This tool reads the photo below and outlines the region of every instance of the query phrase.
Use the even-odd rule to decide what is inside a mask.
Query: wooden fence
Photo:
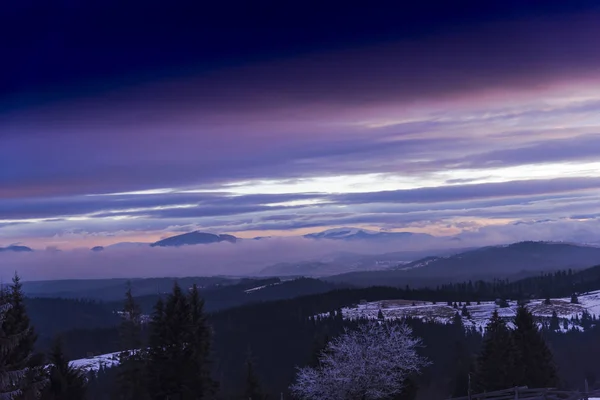
[[[530,389],[526,387],[517,387],[499,391],[478,394],[457,398],[453,398],[452,400],[531,400],[586,400],[594,398],[600,398],[600,390],[579,392],[580,391],[564,391],[546,388],[540,389]]]

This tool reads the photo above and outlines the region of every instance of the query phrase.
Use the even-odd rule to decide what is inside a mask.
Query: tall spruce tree
[[[245,382],[244,389],[243,400],[264,400],[264,395],[261,386],[260,381],[257,375],[255,368],[255,362],[252,354],[250,348],[247,353],[245,364]]]
[[[63,350],[61,338],[56,338],[53,344],[52,349],[49,355],[49,361],[51,365],[49,369],[49,380],[42,392],[41,400],[84,400],[86,397],[86,377],[82,371],[69,365],[69,361],[65,356]]]
[[[553,310],[549,325],[549,329],[553,331],[556,331],[560,329],[560,322],[557,314],[555,310],[554,312]]]
[[[0,398],[7,399],[12,399],[22,394],[21,389],[25,384],[26,374],[26,369],[10,364],[7,356],[15,350],[23,336],[22,332],[14,334],[8,334],[5,329],[4,324],[8,312],[12,306],[7,296],[2,289],[2,295],[0,295]]]
[[[120,335],[121,345],[124,350],[119,355],[120,362],[118,367],[117,384],[117,392],[114,397],[121,400],[143,400],[148,398],[147,388],[145,376],[145,350],[142,345],[141,333],[142,327],[141,310],[139,306],[135,301],[132,294],[130,281],[128,282],[125,297],[124,306],[121,315],[122,319],[120,327]]]
[[[207,322],[206,316],[204,312],[204,300],[200,297],[197,285],[193,284],[188,297],[189,301],[190,324],[189,341],[192,350],[190,363],[191,368],[188,372],[193,383],[193,392],[201,394],[203,398],[209,398],[215,394],[218,386],[212,378],[211,373],[210,352],[211,354],[211,330]]]
[[[515,329],[512,334],[518,357],[516,365],[516,371],[518,375],[518,383],[533,388],[541,388],[554,387],[558,385],[558,376],[552,354],[540,332],[534,320],[532,313],[525,307],[521,306],[517,311],[515,319]]]
[[[2,325],[3,335],[17,339],[3,356],[5,364],[12,370],[21,370],[25,371],[24,379],[15,382],[11,385],[11,389],[19,394],[13,397],[26,400],[37,398],[46,381],[43,372],[43,356],[33,353],[37,337],[26,311],[22,286],[19,276],[15,273],[11,286],[0,294],[5,299],[2,303],[6,302],[10,305],[6,311]]]
[[[216,391],[216,385],[210,376],[209,360],[210,342],[210,332],[203,311],[203,304],[199,297],[197,289],[192,288],[190,296],[185,295],[179,285],[175,284],[172,292],[164,303],[160,299],[155,308],[151,325],[152,332],[148,357],[148,379],[149,391],[151,399],[171,399],[184,400],[211,399]]]
[[[477,369],[475,382],[478,390],[487,392],[509,388],[515,386],[518,380],[515,374],[515,368],[517,359],[517,355],[512,336],[504,321],[499,316],[496,309],[486,327],[483,345],[477,361]]]
[[[164,393],[166,389],[163,382],[167,379],[166,366],[168,350],[166,346],[166,332],[167,328],[165,314],[165,309],[163,300],[160,297],[155,304],[150,324],[150,341],[147,356],[147,360],[146,373],[150,398],[155,399],[165,398]]]

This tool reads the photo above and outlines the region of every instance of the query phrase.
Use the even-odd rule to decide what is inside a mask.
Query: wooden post
[[[519,399],[519,390],[518,386],[515,386],[515,395],[514,399],[517,400]]]
[[[584,381],[584,400],[588,400],[589,396],[589,393],[588,382],[586,378]]]
[[[471,393],[472,395],[471,386],[471,374],[469,371],[468,376],[468,400],[472,400]]]

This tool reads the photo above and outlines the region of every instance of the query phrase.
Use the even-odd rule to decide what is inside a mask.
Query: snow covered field
[[[438,303],[402,300],[382,300],[368,303],[342,309],[343,316],[348,319],[366,318],[373,319],[377,318],[380,309],[386,319],[397,319],[406,317],[419,318],[425,321],[432,321],[442,323],[448,323],[452,321],[457,311],[461,314],[462,306],[456,309],[444,303]],[[561,330],[566,319],[569,328],[574,327],[579,328],[579,324],[570,320],[576,318],[580,319],[583,313],[587,311],[591,315],[600,316],[600,291],[579,295],[579,304],[572,304],[569,298],[563,298],[551,299],[551,305],[546,305],[542,299],[531,300],[527,306],[536,316],[550,318],[554,310],[560,319]],[[484,328],[496,308],[500,316],[506,319],[511,319],[515,316],[518,306],[516,301],[509,301],[509,306],[502,308],[492,302],[483,302],[479,305],[473,303],[467,307],[470,317],[462,317],[463,325],[478,328]]]
[[[98,371],[102,367],[109,368],[115,366],[119,364],[119,352],[115,352],[96,356],[89,358],[80,359],[71,361],[70,365],[74,367],[79,368],[85,371]]]

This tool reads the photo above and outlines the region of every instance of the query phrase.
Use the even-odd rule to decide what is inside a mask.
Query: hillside
[[[235,283],[218,284],[200,289],[200,293],[205,302],[205,311],[214,312],[251,303],[271,301],[324,293],[329,291],[349,286],[345,285],[332,283],[310,278],[300,278],[285,280],[277,278],[251,279],[247,278]],[[136,300],[141,307],[144,313],[151,313],[156,301],[171,289],[172,285],[162,293],[140,296],[136,296]],[[122,299],[106,303],[109,308],[119,310],[122,306]],[[180,286],[185,287],[180,281]]]
[[[463,303],[457,304],[458,308],[449,305],[445,302],[414,301],[404,300],[381,300],[342,308],[343,318],[352,319],[366,318],[371,319],[376,319],[380,309],[385,319],[417,318],[421,320],[442,323],[453,323],[457,311],[465,327],[472,327],[480,330],[484,328],[491,317],[494,310],[498,310],[499,315],[508,321],[510,326],[519,305],[517,301],[507,301],[506,307],[500,307],[496,302],[490,301],[477,303],[473,302],[467,306]],[[550,304],[545,304],[545,299],[532,299],[525,306],[542,321],[548,322],[554,311],[560,320],[560,330],[564,332],[570,329],[583,329],[581,316],[586,313],[593,318],[600,315],[600,290],[578,296],[578,304],[571,303],[571,297],[550,299]],[[462,306],[468,311],[468,315],[462,315]],[[568,328],[565,330],[565,321]]]
[[[479,279],[508,278],[516,279],[545,272],[566,269],[578,270],[593,265],[600,264],[600,247],[595,247],[564,243],[544,242],[521,242],[508,245],[484,247],[474,250],[465,251],[446,256],[427,257],[408,263],[400,264],[385,271],[363,272],[351,273],[328,277],[329,282],[344,282],[352,284],[365,286],[378,285],[392,285],[396,286],[408,284],[422,286],[435,285],[447,282],[458,282],[468,279],[475,280]]]
[[[241,279],[222,277],[184,277],[178,278],[167,277],[163,278],[113,279],[84,279],[41,281],[31,281],[23,282],[23,292],[30,297],[43,297],[47,298],[58,297],[73,299],[89,299],[105,301],[121,301],[125,291],[127,282],[130,282],[133,293],[137,296],[153,295],[171,290],[175,281],[184,286],[189,286],[196,284],[202,289],[238,283]]]

